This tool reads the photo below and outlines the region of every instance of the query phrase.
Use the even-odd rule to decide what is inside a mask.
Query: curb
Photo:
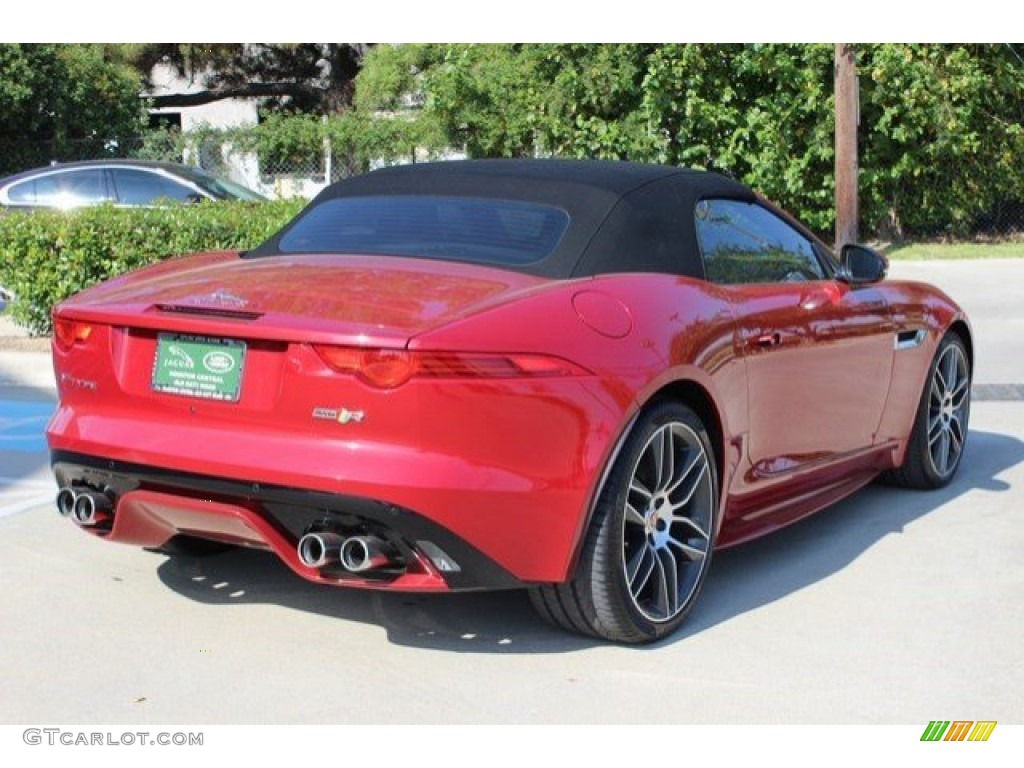
[[[50,338],[46,336],[31,336],[26,329],[19,325],[6,313],[0,311],[0,351],[49,352],[50,348]]]
[[[0,352],[50,353],[51,345],[49,337],[0,336]]]

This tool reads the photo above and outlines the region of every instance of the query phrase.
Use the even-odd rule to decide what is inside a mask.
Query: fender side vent
[[[896,334],[894,348],[898,350],[912,349],[920,345],[924,340],[927,333],[925,329],[908,330],[900,331]]]

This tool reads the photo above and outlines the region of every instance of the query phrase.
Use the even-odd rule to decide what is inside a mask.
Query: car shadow
[[[214,604],[269,603],[336,619],[377,625],[385,630],[389,641],[398,645],[455,652],[484,653],[564,653],[601,645],[599,641],[569,634],[548,626],[534,612],[525,591],[428,595],[405,595],[330,588],[306,582],[289,571],[269,552],[235,550],[209,558],[170,557],[157,568],[163,584],[192,600]],[[887,535],[903,531],[911,523],[971,490],[1006,491],[1011,487],[996,476],[1024,459],[1024,441],[1004,434],[973,431],[956,480],[947,488],[928,493],[873,485],[811,517],[764,538],[717,553],[702,596],[680,632],[645,649],[650,650],[679,642],[704,630],[771,603],[838,572]]]

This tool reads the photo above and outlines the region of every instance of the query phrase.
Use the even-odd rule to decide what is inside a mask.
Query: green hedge
[[[294,216],[303,205],[302,200],[261,203],[220,202],[152,209],[121,209],[102,207],[67,213],[43,212],[0,214],[0,283],[17,296],[11,309],[14,319],[35,334],[44,335],[50,332],[50,310],[55,303],[95,283],[168,257],[197,251],[253,248]]]

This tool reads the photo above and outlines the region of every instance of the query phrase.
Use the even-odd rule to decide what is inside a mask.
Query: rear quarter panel
[[[569,282],[415,338],[410,346],[425,349],[527,351],[563,357],[594,372],[594,384],[605,407],[598,423],[587,426],[597,443],[589,456],[591,483],[576,535],[580,538],[601,480],[601,470],[608,465],[637,411],[666,388],[679,381],[694,382],[705,391],[717,411],[722,442],[719,459],[721,487],[726,488],[741,458],[735,437],[746,431],[747,415],[746,379],[743,361],[736,356],[734,344],[734,316],[720,288],[702,281],[654,274],[631,274],[596,277]],[[579,296],[584,295],[605,314],[603,324],[589,315]],[[602,331],[624,327],[626,332],[614,336]]]

